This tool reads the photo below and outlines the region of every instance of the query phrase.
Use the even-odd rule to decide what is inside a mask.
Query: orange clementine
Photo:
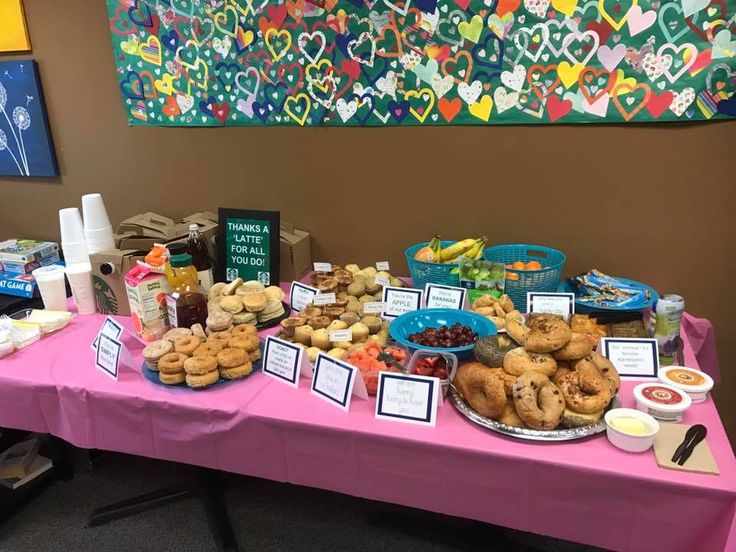
[[[507,272],[506,275],[506,279],[509,280],[517,280],[519,279],[519,275],[515,273]]]
[[[528,270],[541,270],[542,268],[541,264],[537,261],[533,260],[528,262],[527,261],[525,269]]]
[[[517,261],[513,263],[511,268],[515,270],[522,270],[520,271],[526,270],[526,266],[524,262],[522,261]]]

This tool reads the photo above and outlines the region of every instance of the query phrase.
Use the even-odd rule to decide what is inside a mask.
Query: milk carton
[[[130,307],[130,311],[134,329],[143,340],[150,341],[161,339],[165,332],[170,329],[166,305],[166,296],[172,292],[165,274],[153,272],[146,264],[139,262],[136,267],[130,270],[125,276],[126,291]]]

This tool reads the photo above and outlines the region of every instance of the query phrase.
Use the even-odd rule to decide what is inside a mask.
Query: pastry
[[[565,404],[560,391],[544,374],[536,371],[529,371],[524,373],[518,378],[513,391],[514,403],[517,413],[526,425],[533,429],[544,430],[551,430],[558,426],[562,418],[565,408]]]
[[[186,374],[182,371],[170,374],[168,373],[159,373],[159,380],[163,383],[167,385],[176,385],[184,383]]]
[[[242,325],[246,324],[254,326],[256,322],[256,315],[257,314],[245,311],[241,311],[241,312],[233,315],[232,320],[232,324],[237,325]]]
[[[251,280],[243,283],[241,287],[246,294],[250,293],[254,293],[265,292],[265,286],[257,280]]]
[[[345,322],[341,320],[337,319],[338,320],[333,320],[328,326],[327,328],[328,332],[336,330],[340,330],[348,328],[348,324]]]
[[[234,296],[227,296],[223,297],[220,301],[220,307],[225,311],[234,314],[241,312],[244,308],[243,301],[241,297],[233,295]]]
[[[188,356],[182,353],[172,352],[173,353],[168,353],[159,359],[158,366],[160,373],[173,374],[183,371],[183,365]]]
[[[498,304],[507,314],[515,310],[515,306],[514,306],[513,302],[507,294],[503,294],[498,300]]]
[[[219,345],[225,346],[232,336],[230,331],[218,331],[212,333],[208,336],[207,343],[215,342],[221,344]]]
[[[280,324],[282,331],[285,336],[292,337],[294,336],[296,328],[305,324],[305,319],[297,317],[287,318],[281,321]]]
[[[347,351],[344,349],[337,348],[333,348],[327,352],[327,355],[333,358],[335,358],[339,360],[343,360],[348,357],[347,356]]]
[[[323,308],[323,314],[333,319],[338,318],[341,314],[345,313],[345,308],[335,305],[328,305]]]
[[[232,337],[255,336],[259,335],[258,334],[257,329],[252,325],[247,324],[243,324],[234,327],[231,332]]]
[[[598,324],[596,319],[583,314],[573,314],[570,319],[570,325],[573,332],[583,333],[593,337],[596,342],[602,337],[606,337],[608,333],[606,327]]]
[[[390,285],[394,287],[405,287],[405,283],[400,279],[394,276],[390,277]]]
[[[548,353],[560,349],[566,345],[570,340],[572,333],[569,326],[560,318],[552,315],[534,315],[528,322],[530,330],[525,339],[523,345],[529,352],[542,353]]]
[[[223,282],[213,283],[208,292],[208,298],[210,301],[218,298],[222,295],[223,291],[227,285],[227,284]]]
[[[370,334],[376,334],[381,329],[382,319],[376,316],[368,315],[361,319],[360,323],[368,327]]]
[[[252,371],[252,364],[250,360],[242,365],[229,368],[221,367],[219,370],[219,375],[225,379],[231,380],[238,379],[248,376]]]
[[[216,370],[200,375],[186,374],[185,378],[188,386],[194,388],[199,388],[206,387],[213,384],[217,382],[219,378],[219,374],[217,370]]]
[[[365,283],[365,292],[370,295],[374,294],[381,290],[381,286],[375,282],[375,276],[368,276],[368,277]]]
[[[219,331],[226,330],[230,326],[232,319],[232,314],[221,311],[217,311],[213,312],[210,312],[206,320],[206,324],[208,329],[214,331]]]
[[[488,368],[477,362],[462,364],[458,369],[454,381],[455,386],[468,404],[481,415],[493,419],[499,418],[504,412],[507,402],[503,381],[490,372]]]
[[[280,287],[276,286],[270,286],[265,288],[264,292],[268,300],[275,300],[281,302],[285,299],[285,293]]]
[[[267,305],[268,301],[265,294],[261,292],[253,293],[246,295],[241,298],[246,310],[249,312],[258,312],[264,309]]]
[[[201,324],[197,323],[198,324],[195,324],[191,327],[192,335],[196,336],[202,340],[206,340],[207,336],[204,329]]]
[[[356,273],[360,271],[360,267],[356,264],[348,264],[343,268],[347,271],[354,275]]]
[[[310,343],[312,347],[317,347],[323,350],[326,350],[330,348],[329,333],[326,328],[320,328],[314,330],[311,334],[310,339]]]
[[[311,333],[315,330],[311,325],[305,324],[306,325],[299,326],[295,329],[294,336],[295,341],[302,344],[306,346],[311,346]]]
[[[200,357],[215,356],[225,347],[220,340],[213,340],[202,344],[195,350],[192,356],[196,358]]]
[[[193,333],[191,329],[187,328],[172,328],[163,335],[163,339],[169,340],[173,343],[180,338],[191,336]]]
[[[347,324],[347,328],[348,327],[360,321],[361,319],[360,315],[355,312],[346,312],[339,316],[340,320]]]
[[[217,361],[220,367],[229,368],[239,366],[245,363],[248,358],[246,352],[242,349],[228,347],[224,349],[217,354]]]
[[[192,335],[191,335],[177,339],[174,343],[174,348],[175,352],[182,353],[190,357],[194,352],[202,343],[200,339]]]
[[[319,316],[317,317],[311,318],[307,320],[307,324],[311,326],[316,330],[318,329],[327,328],[331,322],[331,319],[327,316]]]
[[[355,301],[350,301],[346,307],[345,308],[347,312],[357,313],[361,313],[362,311],[362,304],[357,300],[353,300]]]
[[[227,296],[234,295],[237,288],[241,286],[243,282],[242,278],[237,278],[231,282],[223,287],[221,295]]]
[[[519,376],[528,371],[536,371],[548,376],[553,375],[557,368],[557,364],[555,360],[551,355],[543,353],[530,353],[523,347],[517,347],[506,354],[503,360],[503,367],[506,372],[512,375]]]
[[[498,302],[498,298],[490,294],[483,294],[476,299],[471,305],[471,309],[477,312],[481,308],[492,307],[493,304]]]
[[[336,293],[338,290],[338,280],[334,277],[330,277],[323,280],[316,285],[320,293]]]
[[[555,359],[562,360],[573,360],[583,358],[591,353],[595,344],[595,339],[587,334],[575,332],[571,332],[571,337],[567,344],[560,349],[553,351],[552,355]]]
[[[310,347],[306,350],[308,358],[311,363],[315,363],[317,358],[317,355],[322,351],[320,348],[316,347]]]
[[[304,308],[301,312],[301,316],[308,319],[309,318],[317,317],[322,315],[322,310],[320,307],[309,305]]]
[[[370,333],[369,327],[364,324],[359,322],[358,323],[351,325],[350,328],[352,332],[353,341],[360,341],[367,338]]]
[[[360,281],[355,281],[347,287],[347,293],[352,296],[357,297],[362,296],[365,292],[365,286],[364,282]]]
[[[201,356],[199,357],[194,357],[186,359],[183,365],[184,371],[188,374],[202,375],[217,369],[218,365],[216,357],[212,356]]]
[[[155,341],[146,346],[142,351],[142,355],[148,368],[152,370],[158,370],[158,363],[161,357],[173,351],[173,344],[169,341],[164,339],[164,340]]]

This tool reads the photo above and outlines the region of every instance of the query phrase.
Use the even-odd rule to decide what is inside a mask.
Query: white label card
[[[658,344],[656,339],[628,338],[601,338],[601,349],[603,355],[613,363],[621,378],[626,379],[654,379],[658,378],[659,362]]]
[[[438,378],[389,372],[379,372],[379,377],[376,403],[375,418],[422,425],[435,426],[440,388],[440,382]]]
[[[390,265],[388,261],[379,261],[381,262],[376,262],[375,266],[378,271],[386,271],[386,272],[390,271]]]
[[[311,393],[348,412],[352,395],[355,394],[358,398],[367,399],[368,397],[364,382],[357,368],[349,364],[320,353],[317,357],[312,378]]]
[[[113,338],[113,339],[120,340],[123,330],[123,326],[108,316],[105,320],[91,345],[92,350],[97,350],[97,345],[99,340],[99,336],[103,334]]]
[[[367,314],[370,313],[379,313],[377,314],[383,313],[385,307],[385,303],[381,302],[367,302],[363,304],[363,312]]]
[[[272,336],[268,336],[265,343],[263,365],[262,371],[268,376],[278,380],[284,382],[293,387],[298,387],[301,368],[304,358],[304,350],[303,348]]]
[[[330,272],[332,271],[332,267],[331,263],[318,262],[314,262],[316,263],[313,263],[313,270],[316,272]]]
[[[336,293],[320,293],[315,295],[312,301],[314,305],[327,305],[332,304],[336,302]]]
[[[574,293],[554,293],[532,292],[527,292],[527,313],[542,313],[559,315],[568,320],[573,313],[574,315],[575,298]]]
[[[389,286],[390,284],[390,279],[386,277],[380,276],[376,276],[375,279],[375,283],[380,286]]]
[[[426,308],[445,308],[462,310],[465,306],[466,292],[464,288],[427,283],[425,287]]]
[[[384,318],[394,318],[399,316],[404,313],[421,309],[423,297],[423,291],[418,289],[393,287],[387,286],[383,288]]]
[[[116,339],[101,333],[98,340],[95,356],[95,366],[109,376],[116,380],[118,379],[119,367],[123,364],[130,364],[127,351],[124,345]]]
[[[348,328],[349,329],[333,330],[329,332],[329,337],[330,341],[334,342],[345,341],[352,341],[352,330]]]
[[[306,285],[299,282],[294,281],[291,286],[290,295],[290,305],[293,310],[300,311],[304,309],[307,305],[312,303],[314,297],[319,293],[318,289]]]

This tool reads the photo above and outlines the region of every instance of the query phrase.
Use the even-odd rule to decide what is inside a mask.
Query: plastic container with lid
[[[645,383],[637,385],[634,389],[634,395],[637,405],[637,409],[646,413],[659,420],[669,422],[678,422],[682,420],[684,413],[692,404],[692,400],[688,394],[670,385],[657,382],[655,383]]]
[[[662,369],[658,372],[659,379],[664,383],[683,391],[689,395],[693,403],[705,402],[709,392],[714,386],[714,381],[709,375],[699,370],[682,366],[677,366],[673,365]]]

